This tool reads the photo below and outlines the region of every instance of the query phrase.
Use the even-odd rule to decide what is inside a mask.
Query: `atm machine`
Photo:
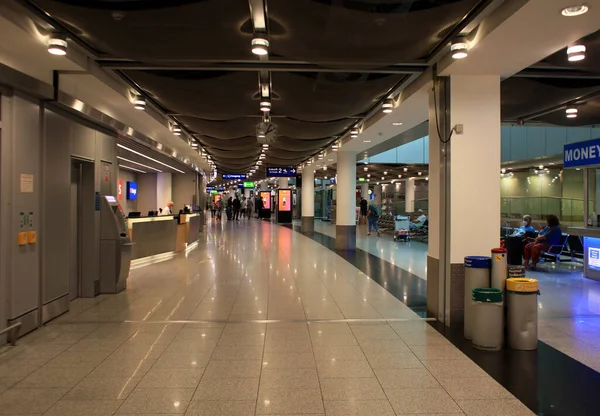
[[[117,293],[125,289],[127,280],[129,273],[132,254],[132,245],[128,232],[127,219],[115,197],[111,196],[100,196],[100,270],[100,293]]]

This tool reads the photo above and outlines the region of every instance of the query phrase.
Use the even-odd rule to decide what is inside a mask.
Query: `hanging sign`
[[[564,145],[564,168],[589,166],[596,165],[600,165],[600,138],[593,140],[582,142],[568,144]]]
[[[269,177],[296,177],[297,170],[295,168],[291,167],[267,167],[266,170],[266,176]]]

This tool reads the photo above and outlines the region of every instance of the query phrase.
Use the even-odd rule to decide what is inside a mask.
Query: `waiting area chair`
[[[563,234],[559,244],[550,246],[546,251],[542,253],[542,257],[547,258],[551,258],[555,260],[555,262],[560,262],[560,258],[567,246],[569,239],[569,234]]]

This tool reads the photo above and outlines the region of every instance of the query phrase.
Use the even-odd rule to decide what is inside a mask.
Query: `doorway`
[[[95,175],[93,162],[73,159],[71,164],[70,209],[71,216],[70,223],[70,255],[69,289],[69,299],[72,300],[84,296],[84,277],[91,256],[86,255],[90,247],[91,242],[93,248],[94,211],[94,181]]]

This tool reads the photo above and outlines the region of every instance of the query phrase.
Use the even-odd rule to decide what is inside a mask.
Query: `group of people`
[[[241,215],[241,218],[246,218],[250,219],[252,216],[253,208],[255,205],[252,198],[246,198],[244,195],[241,200],[236,193],[235,197],[229,197],[224,203],[222,198],[212,202],[210,208],[212,216],[215,220],[222,220],[222,213],[224,209],[228,220],[232,220],[239,221]],[[256,208],[259,212],[262,207],[262,202],[259,198],[256,203]]]
[[[361,197],[360,206],[360,214],[362,222],[368,224],[368,236],[372,235],[372,229],[376,230],[378,236],[382,235],[378,225],[380,214],[379,208],[373,203],[370,204],[364,197]],[[417,212],[417,216],[410,224],[410,231],[414,232],[423,227],[427,221],[427,217],[425,215],[423,210],[419,209]]]
[[[517,237],[522,237],[524,246],[523,266],[534,271],[543,253],[547,251],[552,246],[556,246],[561,244],[562,234],[558,217],[552,214],[546,216],[546,224],[536,236],[536,231],[532,224],[532,219],[530,215],[524,215],[522,219],[522,225],[510,236]]]

